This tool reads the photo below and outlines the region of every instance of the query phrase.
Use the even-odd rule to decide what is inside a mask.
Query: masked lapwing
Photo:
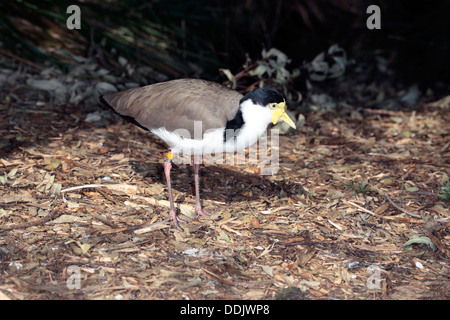
[[[199,181],[198,173],[202,155],[236,151],[247,148],[256,142],[266,130],[269,123],[275,124],[281,119],[295,129],[295,124],[285,112],[286,104],[282,94],[275,90],[266,88],[260,88],[243,95],[236,91],[216,83],[198,79],[178,79],[100,96],[100,100],[120,115],[161,138],[168,146],[170,150],[164,164],[164,170],[167,183],[170,208],[169,215],[177,229],[183,231],[178,222],[185,222],[177,216],[173,201],[170,172],[172,167],[171,163],[174,156],[181,154],[193,156],[194,177],[196,198],[194,218],[199,214],[205,217],[209,217],[203,210],[200,202]]]

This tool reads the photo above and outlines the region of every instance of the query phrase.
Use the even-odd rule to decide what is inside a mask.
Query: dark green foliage
[[[447,201],[450,201],[450,183],[448,180],[441,188],[441,193],[439,195],[440,198]]]
[[[366,194],[368,190],[368,188],[367,183],[363,182],[358,184],[359,185],[355,185],[355,181],[352,180],[351,182],[346,184],[344,182],[342,185],[344,188],[344,190],[351,190],[355,191],[356,195],[361,194],[359,193]]]

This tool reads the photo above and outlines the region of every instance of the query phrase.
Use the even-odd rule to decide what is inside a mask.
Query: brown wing
[[[194,121],[202,121],[202,134],[207,130],[216,128],[225,127],[227,121],[233,119],[239,107],[239,101],[244,96],[235,91],[216,83],[198,79],[178,79],[111,94],[107,94],[102,97],[115,111],[122,115],[131,117],[142,126],[150,130],[163,127],[170,131],[182,128],[188,130],[194,137]]]

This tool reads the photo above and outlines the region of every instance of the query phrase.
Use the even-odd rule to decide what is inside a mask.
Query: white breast
[[[165,141],[171,150],[171,152],[175,154],[198,155],[213,153],[223,153],[223,136],[224,128],[222,128],[211,130],[203,135],[203,139],[199,140],[191,138],[189,132],[186,130],[178,130],[174,132],[169,132],[164,128],[157,128],[150,131]]]
[[[194,137],[191,137],[189,132],[185,129],[180,129],[170,132],[163,127],[156,129],[152,129],[151,132],[158,136],[167,143],[172,153],[176,154],[195,155],[206,155],[227,152],[233,152],[244,149],[254,144],[266,130],[268,125],[271,121],[273,111],[268,108],[253,104],[250,99],[241,104],[242,115],[245,123],[243,127],[233,132],[227,132],[227,136],[231,137],[224,142],[224,135],[225,127],[206,131],[202,138],[201,121],[194,125]]]

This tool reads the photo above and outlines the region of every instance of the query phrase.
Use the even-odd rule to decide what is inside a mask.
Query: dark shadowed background
[[[284,52],[292,60],[291,67],[300,66],[304,60],[310,60],[321,51],[336,43],[348,51],[349,57],[373,63],[376,56],[388,59],[404,81],[411,82],[431,83],[450,80],[450,21],[448,17],[450,6],[448,1],[415,2],[407,1],[362,1],[348,0],[314,1],[310,0],[258,1],[208,1],[204,0],[128,1],[78,1],[14,0],[0,3],[0,19],[1,49],[34,61],[48,60],[63,65],[77,64],[66,52],[96,59],[104,66],[117,67],[117,56],[123,56],[139,65],[147,65],[171,78],[186,76],[199,76],[218,80],[218,68],[230,68],[232,72],[239,72],[248,54],[251,59],[259,59],[262,48],[276,48]],[[73,3],[81,8],[81,30],[67,30],[66,25],[67,15],[66,8]],[[381,10],[381,30],[367,30],[366,23],[368,16],[366,9],[370,4],[377,4]],[[139,72],[133,76],[139,79]]]

